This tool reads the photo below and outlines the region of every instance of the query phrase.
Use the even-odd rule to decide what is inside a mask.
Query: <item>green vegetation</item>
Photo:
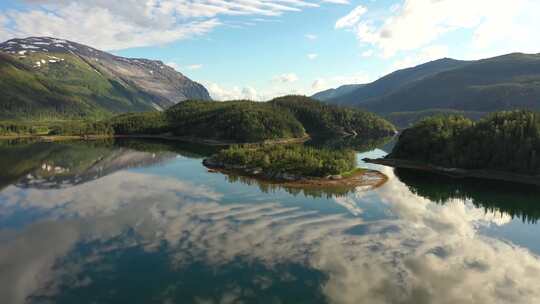
[[[109,123],[102,121],[62,120],[56,121],[8,121],[0,122],[0,136],[41,136],[48,135],[53,136],[57,135],[74,136],[97,135],[112,135],[114,132]]]
[[[53,53],[45,55],[38,53],[31,53],[22,59],[18,59],[14,57],[0,52],[0,90],[2,94],[0,98],[0,119],[17,119],[48,120],[62,118],[81,119],[99,119],[112,116],[112,112],[141,111],[148,111],[153,109],[149,102],[149,96],[133,87],[121,84],[117,81],[96,70],[86,61],[79,57],[72,54]],[[43,65],[38,70],[34,66],[35,62],[45,59],[50,59],[46,56],[53,56],[63,61],[52,64]]]
[[[356,109],[327,105],[321,103],[305,96],[285,96],[279,98],[273,99],[270,103],[288,110],[300,121],[308,133],[314,137],[346,136],[351,135],[358,136],[361,138],[367,138],[382,137],[394,135],[395,127],[387,121],[374,114]]]
[[[128,113],[101,120],[73,120],[41,121],[37,124],[44,126],[38,130],[29,122],[11,122],[0,123],[0,135],[74,135],[78,136],[91,135],[163,135],[235,143],[259,142],[271,140],[281,140],[305,138],[308,134],[318,138],[341,137],[346,136],[363,141],[394,135],[395,129],[392,124],[373,114],[358,110],[325,105],[306,97],[298,96],[286,96],[269,102],[237,101],[215,102],[192,100],[179,103],[162,112],[150,112]]]
[[[528,54],[515,53],[477,61],[459,61],[448,59],[443,59],[395,72],[346,94],[327,101],[333,103],[355,106],[378,113],[422,111],[429,109],[448,109],[477,112],[487,112],[520,109],[540,110],[540,105],[537,101],[540,97],[540,54]]]
[[[497,112],[477,122],[475,122],[461,116],[439,117],[427,118],[401,134],[399,140],[389,158],[411,160],[452,168],[475,169],[486,169],[536,175],[540,174],[540,113],[526,111]]]
[[[472,62],[462,67],[443,72],[420,80],[410,85],[362,105],[366,109],[380,113],[385,112],[415,111],[436,108],[486,112],[519,109],[525,109],[540,110],[540,105],[537,101],[540,96],[540,55],[513,54]]]
[[[540,187],[496,181],[472,179],[454,179],[446,176],[424,172],[421,174],[413,170],[403,169],[395,169],[396,176],[414,193],[435,202],[443,204],[450,202],[457,199],[473,203],[476,207],[483,208],[487,211],[496,212],[502,212],[508,214],[513,218],[519,218],[524,222],[537,223],[540,218],[540,206],[538,203],[538,199],[540,192]]]
[[[285,183],[277,183],[263,179],[259,179],[248,176],[240,175],[229,172],[224,172],[227,181],[232,184],[239,182],[251,186],[257,186],[260,191],[264,193],[272,193],[283,190],[294,196],[302,195],[307,197],[318,198],[324,198],[331,199],[337,197],[342,197],[355,192],[358,188],[357,185],[330,185],[332,186],[318,185],[313,187],[305,186],[292,186]]]
[[[351,149],[355,151],[360,153],[370,151],[382,147],[387,144],[391,143],[394,138],[393,136],[387,137],[381,137],[370,139],[348,136],[350,137],[336,138],[324,138],[318,139],[318,138],[307,141],[305,145],[317,148],[323,148],[335,150],[342,149]]]
[[[165,114],[170,124],[172,133],[176,135],[202,138],[207,139],[226,140],[236,142],[254,142],[273,139],[296,138],[305,136],[304,127],[287,111],[268,103],[247,101],[209,102],[199,101],[186,101],[178,104],[168,109]]]
[[[410,85],[416,82],[442,72],[465,66],[471,62],[462,61],[444,58],[419,65],[415,67],[399,70],[391,73],[373,82],[356,87],[347,86],[341,87],[329,95],[323,92],[314,95],[315,98],[330,103],[354,106],[360,106],[373,100],[377,100],[384,96],[397,91]]]
[[[336,175],[348,172],[356,168],[356,154],[351,150],[335,150],[319,149],[297,145],[265,145],[255,148],[247,146],[232,146],[229,148],[221,151],[210,160],[215,163],[246,168],[258,168],[267,174],[283,173],[308,177],[324,177],[330,175]]]
[[[19,140],[15,141],[3,140],[0,143],[0,170],[0,189],[8,185],[18,181],[28,174],[32,172],[41,170],[40,174],[43,178],[52,175],[65,175],[80,176],[80,173],[90,168],[98,161],[111,154],[112,150],[110,149],[111,143],[106,141],[78,142],[66,142],[58,143],[42,142],[30,140]],[[50,172],[41,169],[44,162],[53,167],[59,166],[63,168],[68,168],[71,170],[60,173],[54,171]]]
[[[428,110],[405,112],[394,112],[387,114],[381,115],[393,124],[399,129],[403,129],[411,127],[417,122],[429,117],[434,116],[453,116],[460,115],[470,119],[476,121],[484,117],[489,113],[485,112],[463,111],[448,109],[432,109]]]
[[[127,135],[138,134],[161,134],[166,132],[171,128],[165,115],[161,112],[143,112],[141,113],[128,113],[119,115],[107,120],[115,134]]]

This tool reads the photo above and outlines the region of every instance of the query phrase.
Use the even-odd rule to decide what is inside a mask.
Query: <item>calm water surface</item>
[[[480,181],[459,181],[372,165],[390,177],[389,182],[377,189],[352,189],[309,191],[285,189],[247,179],[208,172],[201,164],[202,158],[214,152],[209,148],[190,145],[130,141],[113,143],[0,143],[0,303],[412,303],[540,303],[540,191],[535,188]],[[384,156],[385,150],[375,149],[358,156]]]

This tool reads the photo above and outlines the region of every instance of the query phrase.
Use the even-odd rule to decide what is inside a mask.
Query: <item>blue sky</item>
[[[10,0],[0,2],[0,39],[5,40],[15,37],[48,35],[80,42],[123,56],[158,59],[174,67],[191,78],[205,84],[215,99],[248,98],[260,100],[291,93],[307,94],[343,84],[369,82],[391,71],[444,57],[463,59],[478,59],[516,51],[532,53],[540,53],[540,40],[536,32],[540,25],[536,14],[540,9],[540,0],[372,0],[358,1],[336,0],[315,1],[303,0],[190,0],[129,0],[119,1],[97,0]]]

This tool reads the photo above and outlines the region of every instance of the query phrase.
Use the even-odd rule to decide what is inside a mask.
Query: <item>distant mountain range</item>
[[[0,118],[8,118],[46,116],[100,117],[112,113],[134,111],[160,110],[187,99],[211,100],[210,95],[204,86],[193,81],[160,61],[119,57],[81,44],[65,40],[47,37],[32,37],[23,39],[13,39],[0,44]]]
[[[477,61],[460,61],[446,58],[430,62],[411,68],[396,71],[369,84],[343,87],[330,91],[326,91],[315,94],[315,98],[328,103],[354,106],[382,114],[435,110],[455,110],[467,112],[488,112],[520,108],[540,110],[540,54],[530,54],[515,53]]]
[[[333,88],[319,92],[311,96],[313,98],[322,101],[331,100],[348,94],[366,85],[362,84],[350,84],[348,85],[343,85],[337,88]]]

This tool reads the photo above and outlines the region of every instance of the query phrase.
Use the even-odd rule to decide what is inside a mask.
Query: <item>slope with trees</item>
[[[351,92],[323,100],[330,104],[342,104],[357,107],[383,115],[400,127],[408,126],[402,123],[404,119],[414,121],[425,116],[412,113],[421,112],[435,111],[449,113],[453,111],[459,111],[470,118],[476,118],[490,112],[496,111],[522,109],[540,110],[540,54],[511,53],[506,55],[475,61],[460,61],[449,59],[438,60],[407,69],[399,70],[381,78],[374,82],[364,85]]]
[[[276,142],[305,141],[310,136],[314,138],[325,138],[352,137],[357,141],[369,141],[394,135],[396,131],[393,125],[377,115],[359,110],[326,105],[303,96],[287,96],[267,102],[256,102],[243,100],[220,102],[210,102],[202,100],[190,100],[179,103],[161,112],[156,111],[122,114],[109,118],[98,120],[93,119],[79,120],[58,120],[38,123],[39,128],[33,127],[31,122],[9,121],[0,122],[0,136],[30,136],[34,135],[77,136],[93,135],[114,136],[148,136],[171,137],[189,140],[217,143],[248,143],[269,141]]]
[[[340,104],[353,106],[357,106],[364,103],[373,98],[378,98],[404,87],[407,85],[439,73],[461,67],[466,65],[470,62],[457,60],[446,58],[425,63],[411,68],[398,70],[387,75],[371,83],[365,84],[358,87],[351,91],[345,90],[339,90],[327,98],[327,95],[318,93],[312,96],[319,98],[319,100],[333,104]]]
[[[540,176],[540,114],[536,112],[524,111],[509,111],[495,113],[477,122],[472,121],[461,116],[441,117],[433,117],[424,120],[402,133],[392,153],[388,155],[387,159],[394,159],[414,161],[450,168],[476,169],[498,171],[535,176]]]
[[[291,95],[272,99],[270,104],[286,109],[292,113],[302,124],[308,133],[313,137],[351,136],[368,139],[395,135],[395,127],[389,122],[374,114],[357,109],[324,104],[308,97],[302,96]]]
[[[79,119],[95,119],[112,116],[116,113],[148,111],[166,108],[180,101],[192,98],[209,100],[210,96],[203,86],[192,81],[180,73],[158,61],[120,57],[74,42],[47,37],[32,37],[23,39],[13,39],[0,44],[0,119],[35,119],[46,120],[62,118]]]

